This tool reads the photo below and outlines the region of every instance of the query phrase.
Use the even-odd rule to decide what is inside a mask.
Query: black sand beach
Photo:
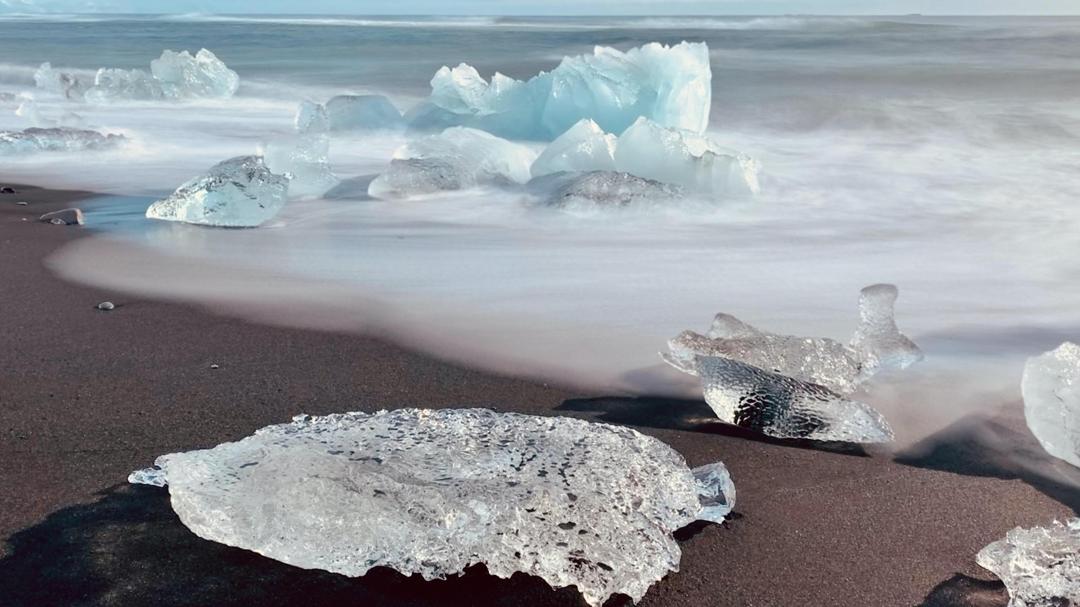
[[[590,394],[473,371],[369,338],[255,325],[200,309],[65,284],[42,264],[48,255],[85,234],[85,229],[37,223],[40,214],[68,206],[86,194],[15,186],[19,193],[0,195],[0,534],[5,540],[0,559],[0,605],[369,605],[584,605],[573,589],[551,590],[540,580],[521,575],[498,581],[478,566],[461,578],[431,583],[379,569],[359,580],[299,569],[196,538],[171,513],[166,490],[126,485],[126,475],[164,453],[216,445],[296,415],[404,407],[482,407],[544,415],[564,415],[628,425],[671,444],[694,466],[722,459],[731,471],[739,492],[734,517],[723,525],[695,526],[681,531],[682,568],[654,586],[640,605],[1005,606],[1005,587],[974,563],[977,551],[1016,525],[1029,526],[1080,513],[1080,491],[1015,461],[1015,451],[1048,460],[1024,425],[1020,403],[988,404],[985,415],[966,419],[901,453],[766,439],[723,424],[694,421],[711,415],[702,402]],[[105,299],[118,304],[110,313],[94,308]]]

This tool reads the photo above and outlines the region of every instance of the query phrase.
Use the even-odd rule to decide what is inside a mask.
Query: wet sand
[[[714,421],[703,402],[593,394],[469,370],[377,339],[251,324],[197,307],[148,300],[74,285],[55,278],[44,266],[46,256],[87,233],[84,228],[37,223],[39,214],[65,207],[86,194],[17,187],[19,194],[0,194],[0,528],[0,605],[440,605],[585,605],[573,589],[552,590],[535,578],[494,579],[479,565],[460,578],[429,583],[380,568],[359,580],[299,569],[196,538],[172,514],[165,489],[127,486],[126,475],[163,453],[212,446],[304,412],[313,414],[382,408],[475,406],[545,415],[564,415],[628,425],[671,444],[694,466],[722,459],[731,471],[739,493],[734,517],[723,525],[695,525],[678,533],[683,552],[682,570],[654,585],[640,605],[1004,606],[1008,598],[1001,583],[974,563],[975,552],[1016,525],[1030,526],[1080,513],[1080,492],[1069,482],[1077,472],[1046,457],[1024,426],[1020,403],[987,403],[984,414],[965,419],[902,452],[771,440]],[[94,308],[105,299],[118,304],[110,313]]]

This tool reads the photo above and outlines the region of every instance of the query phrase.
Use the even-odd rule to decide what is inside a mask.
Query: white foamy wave
[[[457,28],[480,27],[492,25],[496,20],[491,17],[464,17],[424,19],[420,18],[409,19],[401,18],[362,18],[319,16],[247,16],[189,13],[190,14],[161,16],[160,20],[187,22],[236,23],[324,26],[357,27],[416,28]]]

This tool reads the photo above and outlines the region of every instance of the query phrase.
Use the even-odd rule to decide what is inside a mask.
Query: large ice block
[[[583,119],[591,119],[607,132],[620,133],[642,115],[661,124],[700,133],[707,128],[711,101],[711,69],[708,49],[705,43],[683,43],[672,46],[652,43],[623,52],[612,48],[596,46],[592,54],[564,58],[550,73],[542,72],[528,81],[519,81],[496,72],[489,83],[471,66],[462,64],[455,68],[443,67],[433,76],[430,103],[459,118],[456,123],[482,129],[505,137],[552,140]]]
[[[451,127],[439,134],[411,141],[397,150],[388,170],[371,182],[367,193],[375,198],[402,198],[441,191],[460,190],[482,185],[524,184],[530,179],[530,168],[536,155],[526,147],[512,143],[483,131],[464,127]]]
[[[708,137],[677,128],[668,128],[645,117],[638,119],[619,136],[614,153],[616,169],[645,178],[681,186],[692,192],[716,196],[740,196],[756,194],[759,190],[758,177],[759,163],[748,155],[722,147]]]
[[[531,175],[535,177],[562,172],[616,171],[614,156],[616,141],[616,136],[605,133],[593,120],[583,119],[549,144],[537,158],[531,168]]]
[[[36,87],[62,96],[72,100],[82,100],[87,85],[74,74],[54,69],[49,62],[45,62],[37,69],[33,77]]]
[[[978,564],[997,575],[1004,583],[1010,594],[1009,607],[1074,607],[1080,604],[1080,518],[1074,518],[1063,523],[1056,521],[1047,526],[1027,529],[1017,527],[1007,533],[1006,537],[985,547],[977,555]]]
[[[555,588],[575,585],[589,604],[597,606],[618,592],[638,601],[653,583],[678,567],[681,554],[672,532],[696,520],[722,521],[734,503],[734,485],[721,463],[690,470],[681,456],[664,443],[628,428],[562,417],[540,417],[478,409],[440,410],[406,409],[373,413],[346,413],[319,417],[299,416],[291,423],[265,427],[249,437],[209,449],[160,456],[155,469],[133,472],[131,481],[168,486],[172,506],[182,522],[200,537],[242,548],[306,569],[320,569],[357,577],[380,565],[432,580],[458,574],[479,562],[493,575],[505,579],[519,571],[542,578]]]
[[[399,131],[405,127],[404,120],[400,112],[387,97],[380,95],[339,95],[330,99],[325,105],[329,120],[329,126],[331,131],[378,131],[382,130]]]
[[[101,150],[114,148],[120,145],[126,140],[124,136],[117,134],[105,134],[91,130],[65,127],[47,128],[34,127],[19,131],[8,131],[0,132],[0,155],[19,155],[40,152],[75,152],[89,150]]]
[[[259,156],[241,156],[224,161],[211,168],[207,174],[193,179],[180,186],[172,195],[151,205],[145,213],[148,218],[219,227],[256,227],[274,217],[287,201],[289,180],[287,176],[272,173]]]
[[[1080,346],[1071,342],[1065,342],[1056,349],[1028,360],[1024,369],[1021,386],[1026,421],[1030,430],[1048,453],[1080,468]]]

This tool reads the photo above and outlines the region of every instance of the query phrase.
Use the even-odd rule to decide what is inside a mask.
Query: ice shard
[[[52,92],[72,100],[81,100],[87,87],[76,75],[54,69],[49,62],[45,62],[37,69],[33,77],[37,88]]]
[[[278,213],[287,201],[289,182],[288,176],[272,173],[259,156],[242,156],[223,161],[210,169],[206,175],[197,177],[181,185],[172,195],[151,205],[145,213],[148,218],[219,227],[255,227],[269,220]]]
[[[471,66],[462,64],[455,68],[443,67],[432,77],[429,104],[442,110],[438,121],[479,128],[504,137],[553,140],[582,119],[593,119],[605,132],[620,133],[642,115],[664,125],[701,133],[707,128],[711,101],[711,67],[706,44],[684,42],[673,46],[652,43],[623,52],[612,48],[596,46],[592,54],[566,57],[550,72],[542,72],[528,81],[519,81],[497,73],[488,82]],[[429,107],[422,115],[426,118],[432,117]]]
[[[715,196],[736,197],[756,194],[759,190],[758,176],[759,164],[748,155],[722,147],[708,137],[686,130],[667,127],[643,117],[638,119],[619,136],[614,153],[615,169],[645,178],[681,186],[690,191]]]
[[[530,168],[536,155],[527,148],[496,137],[484,131],[462,127],[451,127],[439,134],[425,137],[412,141],[397,150],[389,168],[370,183],[368,193],[374,198],[403,198],[442,191],[459,190],[482,185],[526,184],[530,177]]]
[[[529,184],[529,190],[542,199],[545,205],[572,212],[587,212],[616,207],[632,207],[640,208],[652,205],[662,205],[681,198],[684,192],[679,187],[641,178],[627,173],[607,171],[595,171],[586,173],[556,173],[533,179]]]
[[[782,335],[761,331],[728,314],[717,314],[707,335],[686,330],[668,342],[668,352],[660,354],[664,360],[683,372],[695,374],[697,356],[717,356],[735,360],[801,381],[819,385],[839,394],[849,394],[879,371],[889,368],[905,368],[923,357],[915,344],[898,330],[894,320],[894,304],[899,291],[893,285],[877,284],[862,289],[859,300],[860,322],[849,346],[832,339]]]
[[[328,135],[329,121],[325,108],[321,105],[305,101],[299,107],[294,121],[297,133],[291,136],[274,139],[263,146],[262,155],[267,168],[273,173],[290,176],[289,191],[290,195],[301,197],[318,197],[338,184],[339,180],[332,170],[329,161],[330,140]]]
[[[1030,430],[1048,453],[1080,468],[1080,346],[1067,341],[1056,349],[1028,360],[1025,366],[1021,385],[1026,422]]]
[[[132,482],[167,483],[173,507],[183,523],[200,537],[253,551],[299,567],[359,576],[380,565],[432,580],[458,574],[473,564],[484,563],[491,574],[505,579],[518,571],[541,577],[554,587],[576,586],[589,604],[597,606],[618,592],[640,600],[651,584],[678,568],[681,552],[671,533],[697,519],[719,521],[730,510],[735,491],[721,463],[690,470],[681,456],[664,443],[628,428],[559,417],[540,417],[478,409],[440,410],[404,409],[389,411],[296,417],[292,423],[266,427],[239,441],[204,450],[163,455],[154,468],[132,473]]]
[[[341,95],[331,98],[325,105],[329,120],[330,131],[378,131],[382,130],[397,131],[404,129],[405,123],[401,113],[386,96],[379,95]]]
[[[997,575],[1004,583],[1010,595],[1009,607],[1066,607],[1080,605],[1080,518],[1074,518],[1062,523],[1055,520],[1051,525],[1026,529],[1018,527],[1008,532],[1005,538],[987,546],[976,555],[978,564]]]
[[[35,128],[18,131],[10,131],[0,132],[0,155],[19,155],[40,152],[74,152],[90,150],[104,150],[117,147],[125,141],[125,137],[117,134],[104,134],[96,131],[64,127],[50,128]]]
[[[616,142],[615,136],[605,133],[593,120],[585,119],[576,124],[549,144],[538,157],[531,167],[531,175],[535,177],[562,172],[615,171],[614,153]]]
[[[866,404],[848,399],[820,385],[803,381],[728,358],[713,356],[696,356],[696,373],[701,377],[705,400],[722,421],[780,438],[791,438],[858,443],[883,443],[893,440],[893,432],[882,415]]]

